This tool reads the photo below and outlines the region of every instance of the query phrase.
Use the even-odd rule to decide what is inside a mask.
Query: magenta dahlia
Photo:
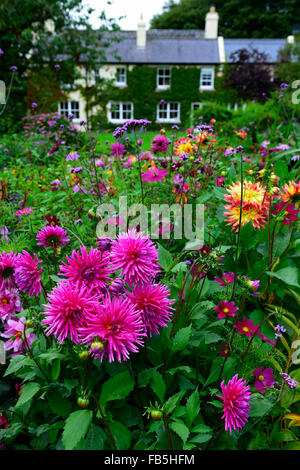
[[[7,288],[15,287],[15,270],[17,261],[20,255],[12,252],[6,254],[3,250],[2,255],[0,252],[0,290]]]
[[[0,290],[0,320],[5,321],[11,318],[12,315],[21,311],[23,307],[19,297],[18,291],[14,288],[9,288],[11,289],[6,289]]]
[[[143,338],[145,335],[145,328],[140,314],[129,300],[121,297],[115,297],[112,301],[108,295],[103,305],[99,305],[98,311],[96,315],[92,314],[88,314],[86,321],[86,326],[80,329],[80,333],[84,343],[92,343],[98,339],[104,343],[104,348],[94,355],[102,361],[104,357],[108,357],[109,362],[126,360],[129,359],[129,352],[138,352],[138,346],[143,346]]]
[[[157,334],[159,333],[158,327],[166,327],[168,322],[171,320],[173,308],[169,306],[175,301],[172,299],[168,298],[170,291],[167,287],[161,284],[148,284],[144,286],[136,286],[132,293],[128,293],[128,297],[140,312],[144,323],[151,337],[152,333]]]
[[[41,291],[41,274],[44,268],[37,265],[43,261],[38,259],[36,253],[32,257],[27,251],[23,250],[23,254],[19,257],[16,265],[15,274],[15,280],[20,290],[24,292],[28,292],[29,296],[38,296]]]
[[[249,391],[249,386],[245,386],[246,380],[238,379],[238,373],[228,382],[228,384],[224,386],[224,380],[221,384],[221,389],[224,396],[217,395],[223,402],[223,410],[224,412],[222,418],[225,418],[225,431],[229,430],[232,435],[232,429],[237,430],[241,429],[245,425],[248,420],[248,418],[250,407],[249,403],[251,395]]]
[[[110,253],[113,269],[116,271],[121,269],[127,283],[131,286],[138,283],[143,284],[147,283],[152,278],[156,276],[160,268],[158,264],[158,252],[154,244],[149,237],[144,237],[142,232],[137,233],[134,228],[127,233],[121,232],[117,240],[112,241],[112,248]]]
[[[69,242],[70,240],[66,232],[62,227],[58,226],[47,225],[40,230],[37,235],[36,239],[39,245],[46,247],[53,247],[62,246]]]
[[[78,329],[85,325],[85,320],[88,314],[91,316],[97,311],[97,298],[91,295],[90,291],[77,283],[62,281],[52,291],[48,296],[49,303],[45,306],[45,312],[41,312],[46,316],[42,321],[42,325],[48,325],[46,332],[47,335],[53,334],[57,339],[60,344],[70,335],[71,340],[76,344],[80,343]]]
[[[109,255],[91,247],[88,253],[86,246],[81,246],[79,251],[73,250],[71,257],[67,256],[66,257],[68,263],[63,263],[60,267],[61,273],[58,275],[66,276],[70,281],[79,283],[89,288],[98,292],[102,289],[106,287],[106,283],[110,280],[109,275],[111,274]]]

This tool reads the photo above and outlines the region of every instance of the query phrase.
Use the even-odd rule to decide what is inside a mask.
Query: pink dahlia
[[[160,268],[158,264],[158,252],[154,244],[150,239],[149,236],[144,237],[142,232],[137,233],[134,228],[126,233],[122,232],[118,237],[118,239],[112,242],[112,248],[110,254],[114,271],[121,269],[127,283],[131,286],[135,283],[145,284],[152,278],[156,276]]]
[[[45,312],[41,312],[46,316],[42,321],[42,325],[48,325],[46,332],[47,335],[53,334],[57,339],[61,344],[69,334],[72,341],[77,344],[80,343],[78,332],[79,327],[84,326],[87,315],[93,316],[97,309],[97,298],[91,295],[90,291],[76,283],[61,281],[59,285],[52,290],[48,297],[49,304],[45,305]]]
[[[28,333],[25,328],[26,320],[25,316],[18,319],[12,319],[8,320],[4,326],[5,330],[0,336],[9,339],[5,343],[5,350],[9,350],[13,349],[14,353],[11,355],[16,355],[21,353],[25,349],[31,345],[36,336],[32,333]]]
[[[223,319],[227,316],[235,317],[235,313],[238,309],[238,308],[233,301],[228,302],[228,301],[225,300],[220,302],[217,307],[214,308],[214,310],[218,312],[218,316],[217,316],[219,319]]]
[[[39,245],[46,247],[53,247],[62,246],[69,242],[70,240],[66,232],[62,227],[58,226],[47,225],[40,230],[37,235],[36,239]]]
[[[7,288],[15,287],[15,272],[16,264],[19,256],[20,255],[12,252],[6,254],[3,250],[2,255],[0,252],[0,290]]]
[[[4,289],[0,291],[0,319],[3,321],[10,319],[12,315],[21,311],[23,307],[22,306],[17,289],[13,288],[8,289]]]
[[[265,388],[268,388],[273,387],[272,386],[275,381],[275,379],[273,375],[273,369],[269,368],[264,369],[263,366],[262,366],[257,369],[253,371],[253,374],[256,379],[254,383],[254,387],[261,393],[265,393]]]
[[[117,143],[113,143],[111,146],[112,155],[114,156],[121,157],[126,151],[125,147],[122,143],[116,142]]]
[[[80,251],[73,250],[71,257],[67,256],[66,257],[68,263],[63,263],[60,267],[61,273],[58,274],[66,277],[73,282],[78,282],[90,289],[98,291],[106,287],[106,283],[110,280],[109,276],[111,272],[109,265],[109,255],[91,247],[89,253],[84,245],[83,247],[80,247]]]
[[[154,168],[156,169],[151,169],[144,173],[142,173],[142,178],[143,182],[150,182],[163,181],[165,177],[168,173],[168,170],[166,169],[162,169]]]
[[[96,315],[92,313],[87,315],[86,322],[86,326],[80,329],[80,333],[84,343],[92,343],[98,339],[104,343],[104,348],[96,353],[96,357],[102,361],[104,357],[108,357],[109,362],[126,360],[129,359],[129,352],[138,352],[138,346],[143,346],[143,338],[145,335],[145,328],[140,314],[132,303],[127,299],[116,297],[112,300],[107,296],[103,305],[99,304],[98,311]]]
[[[23,254],[18,259],[15,271],[15,280],[20,290],[24,292],[28,292],[29,296],[38,296],[41,291],[41,275],[43,268],[37,265],[43,261],[38,260],[36,253],[33,258],[27,251],[23,250]]]
[[[170,291],[167,287],[161,284],[148,284],[144,286],[136,286],[133,291],[134,292],[128,294],[128,297],[140,312],[144,323],[148,330],[150,335],[159,333],[158,327],[166,327],[168,322],[171,320],[172,314],[171,310],[175,310],[170,306],[175,300],[168,298]]]
[[[228,382],[228,384],[224,386],[224,380],[221,384],[221,389],[224,396],[217,395],[223,402],[223,410],[224,412],[222,418],[225,418],[225,430],[229,430],[232,435],[232,429],[237,430],[241,429],[247,423],[250,408],[251,408],[249,404],[250,398],[249,386],[245,386],[246,380],[238,379],[238,373]]]
[[[166,152],[171,142],[166,136],[162,135],[158,135],[154,137],[151,142],[151,148],[150,150],[155,153],[160,152]]]
[[[234,281],[234,273],[232,272],[228,273],[224,273],[222,276],[222,279],[216,276],[214,279],[217,283],[218,282],[221,287],[225,287],[228,285],[233,283]]]

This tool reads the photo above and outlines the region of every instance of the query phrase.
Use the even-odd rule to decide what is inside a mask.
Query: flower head
[[[9,339],[5,343],[5,350],[9,351],[11,349],[15,352],[11,355],[16,355],[21,353],[28,344],[29,348],[35,338],[35,334],[26,332],[26,326],[25,328],[26,320],[25,316],[18,319],[9,319],[4,326],[5,330],[0,336]]]
[[[236,328],[239,333],[244,335],[247,337],[251,337],[253,336],[256,329],[257,329],[257,325],[254,325],[253,321],[248,319],[244,317],[242,320],[237,322],[234,326],[234,328]]]
[[[144,173],[142,173],[142,178],[143,182],[148,182],[163,181],[165,177],[168,173],[168,170],[166,169],[160,169],[156,168],[151,170],[151,169]]]
[[[217,307],[214,308],[214,310],[218,312],[218,317],[219,319],[223,319],[227,316],[235,317],[235,313],[238,309],[238,308],[233,301],[228,302],[228,301],[225,300],[220,302]]]
[[[95,354],[102,361],[104,357],[108,357],[109,362],[126,360],[129,359],[129,352],[138,352],[138,346],[143,346],[143,338],[145,335],[145,328],[140,314],[132,303],[127,299],[116,297],[112,300],[107,295],[103,305],[99,304],[97,313],[89,314],[86,320],[86,326],[80,329],[81,336],[84,343],[93,343],[97,338],[104,343],[104,348]]]
[[[213,279],[218,282],[221,287],[225,287],[228,285],[233,283],[234,281],[234,273],[232,272],[228,273],[224,273],[222,276],[222,279],[221,279],[217,276]]]
[[[23,307],[19,297],[18,291],[14,288],[9,288],[11,289],[6,289],[0,290],[0,318],[3,322],[11,318],[12,315],[16,313],[21,312]]]
[[[269,368],[264,369],[263,366],[262,366],[257,369],[253,371],[253,374],[256,379],[254,383],[254,387],[261,393],[265,393],[265,388],[268,388],[273,387],[272,386],[275,381],[275,379],[273,375],[273,369]]]
[[[51,225],[47,225],[40,230],[37,235],[36,239],[39,245],[46,247],[53,247],[62,246],[69,242],[70,240],[66,232],[62,227],[55,225],[56,226]]]
[[[117,143],[113,143],[111,146],[112,155],[114,156],[121,157],[126,151],[125,147],[122,143],[116,142]]]
[[[249,403],[251,395],[249,391],[249,386],[245,386],[246,381],[241,378],[239,379],[237,373],[225,386],[224,381],[221,384],[221,389],[224,396],[216,395],[224,402],[222,403],[224,412],[222,418],[225,418],[225,430],[229,430],[232,435],[232,429],[239,430],[244,427],[248,419],[250,407]]]
[[[131,229],[127,233],[121,232],[117,240],[113,240],[111,252],[110,252],[112,264],[115,271],[121,269],[127,283],[131,286],[138,283],[143,284],[147,283],[151,278],[155,277],[159,270],[158,259],[158,252],[154,244],[149,237],[144,237],[142,232],[137,233],[135,229]]]
[[[38,296],[41,291],[41,275],[43,268],[37,265],[43,261],[38,260],[36,253],[32,257],[27,251],[23,250],[23,254],[19,256],[16,266],[15,273],[15,280],[20,290],[24,292],[28,292],[29,296]]]
[[[53,334],[57,339],[60,344],[70,335],[71,340],[76,344],[80,343],[78,329],[84,326],[88,314],[94,315],[97,310],[98,302],[96,297],[91,295],[91,293],[85,286],[81,286],[77,283],[62,281],[48,295],[49,304],[44,305],[46,311],[41,313],[46,316],[42,321],[42,325],[48,325],[46,331],[47,335]]]
[[[150,150],[155,153],[162,152],[166,152],[171,142],[165,135],[160,135],[160,134],[156,136],[151,140],[151,148]]]
[[[170,295],[170,290],[161,284],[147,284],[144,286],[136,286],[133,291],[134,292],[128,294],[128,297],[140,312],[144,323],[151,337],[152,333],[159,334],[158,327],[166,327],[168,322],[171,320],[173,307],[169,306],[175,301],[167,297]]]
[[[58,274],[66,277],[73,282],[78,282],[90,289],[98,292],[105,287],[111,273],[111,269],[109,267],[109,258],[107,254],[103,253],[99,250],[91,247],[88,253],[86,246],[81,246],[79,251],[73,250],[71,257],[67,256],[66,255],[67,263],[63,263],[60,267],[61,272]]]
[[[12,252],[6,254],[3,250],[2,255],[0,252],[0,290],[7,288],[15,287],[15,272],[16,264],[19,256],[20,255]]]
[[[26,207],[21,209],[20,209],[13,214],[16,216],[27,216],[35,212],[31,207]]]

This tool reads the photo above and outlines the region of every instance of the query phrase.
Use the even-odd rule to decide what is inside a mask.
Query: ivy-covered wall
[[[109,101],[131,101],[134,105],[134,119],[140,119],[144,118],[150,120],[155,124],[157,112],[157,106],[160,100],[163,99],[168,102],[181,102],[181,108],[180,117],[182,126],[189,125],[191,109],[191,103],[196,102],[216,102],[221,104],[225,104],[239,101],[234,90],[224,88],[224,76],[218,77],[218,67],[215,67],[215,76],[214,83],[215,91],[207,91],[199,92],[201,67],[192,66],[172,66],[171,71],[171,87],[167,90],[156,90],[156,86],[157,66],[136,65],[132,68],[127,66],[127,87],[123,88],[113,88],[104,100],[100,93],[98,102],[104,110]],[[109,125],[106,120],[103,112],[93,118],[102,125]],[[158,128],[162,127],[162,124],[157,123]]]

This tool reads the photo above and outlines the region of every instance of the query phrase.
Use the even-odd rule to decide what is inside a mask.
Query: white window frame
[[[198,109],[202,109],[204,105],[204,103],[202,102],[192,102],[191,105],[191,111],[193,112],[197,110]],[[194,105],[197,105],[197,107],[194,107]]]
[[[59,114],[63,115],[67,117],[68,117],[70,113],[74,115],[73,122],[81,121],[80,120],[80,102],[75,100],[71,100],[67,101],[63,101],[59,102],[58,110]]]
[[[171,67],[158,67],[157,70],[157,89],[161,90],[165,90],[170,88],[171,86]],[[160,77],[161,78],[164,80],[169,79],[169,83],[165,84],[160,84],[159,81]],[[162,74],[159,73],[159,71],[163,71],[164,73]],[[168,71],[168,73],[166,73],[164,72]]]
[[[119,87],[126,87],[127,85],[127,72],[126,67],[120,66],[121,67],[116,67],[115,74],[115,85]],[[120,81],[119,82],[119,77],[121,76],[125,79]],[[122,70],[122,72],[118,73],[118,70]]]
[[[214,68],[212,67],[203,67],[202,69],[201,67],[200,80],[200,89],[201,91],[208,90],[214,90]],[[211,82],[209,85],[205,84],[202,83],[205,81],[207,81],[208,80],[203,77],[206,75],[207,75],[210,74],[211,76]]]
[[[122,124],[128,120],[133,119],[134,117],[134,106],[132,102],[110,101],[108,105],[108,121],[113,123],[116,124]],[[115,112],[119,112],[120,116],[119,118],[111,116]],[[126,109],[123,108],[126,106],[130,105],[130,110]],[[124,117],[124,113],[132,113],[128,116]],[[117,106],[119,106],[119,110],[113,109],[113,108]]]
[[[158,103],[157,108],[157,122],[162,123],[180,123],[180,113],[181,109],[180,102],[165,102],[163,103]],[[177,105],[177,117],[171,117],[171,113],[175,111],[172,109],[173,105]],[[166,117],[164,118],[160,117],[160,112],[164,112],[166,113]]]

